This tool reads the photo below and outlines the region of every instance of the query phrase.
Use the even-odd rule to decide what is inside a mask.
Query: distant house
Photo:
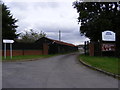
[[[82,43],[81,45],[77,45],[78,47],[79,52],[82,54],[84,53],[84,45]]]
[[[24,43],[16,42],[16,40],[14,44],[13,42],[13,56],[22,55],[42,55],[55,54],[60,53],[73,52],[78,50],[78,47],[72,44],[56,40],[51,39],[49,38],[43,37],[33,43]],[[7,56],[11,55],[10,54],[9,51],[9,43],[7,46]],[[4,50],[4,46],[3,44],[3,48]],[[4,56],[4,53],[3,54]]]

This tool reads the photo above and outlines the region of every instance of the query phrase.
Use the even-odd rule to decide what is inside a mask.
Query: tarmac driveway
[[[97,71],[92,70],[87,67],[86,67],[81,64],[80,63],[77,58],[78,53],[74,53],[74,54],[61,55],[49,58],[34,61],[18,62],[3,62],[2,66],[3,74],[3,88],[118,88],[118,80],[112,77],[106,75]]]

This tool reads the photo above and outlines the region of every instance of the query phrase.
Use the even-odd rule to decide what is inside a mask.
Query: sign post
[[[113,32],[108,30],[103,32],[102,33],[102,42],[103,40],[101,47],[102,45],[101,49],[103,53],[106,53],[107,51],[107,55],[109,52],[114,52],[115,50],[115,46],[116,46],[114,42],[115,40],[116,42],[116,34]]]
[[[12,60],[12,43],[14,43],[14,40],[3,39],[4,47],[4,59],[6,59],[6,44],[9,43],[10,45],[10,56]]]
[[[12,60],[12,43],[10,43],[10,56]]]
[[[4,43],[4,59],[6,59],[6,43]]]

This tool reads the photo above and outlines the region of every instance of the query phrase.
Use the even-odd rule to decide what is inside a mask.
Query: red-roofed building
[[[62,53],[73,52],[78,50],[78,47],[72,44],[61,41],[51,39],[49,38],[43,37],[33,43],[27,43],[19,42],[15,41],[13,44],[13,56],[22,55],[44,55],[53,54]],[[6,55],[9,56],[10,56],[10,50],[9,46],[10,47],[8,43],[6,46]],[[2,48],[3,52],[3,54],[2,54],[4,57],[4,44]]]
[[[78,47],[72,44],[61,41],[55,40],[49,38],[44,37],[42,38],[41,38],[35,42],[38,43],[43,43],[48,45],[48,52],[49,54],[62,53],[71,52],[79,50],[78,49]]]

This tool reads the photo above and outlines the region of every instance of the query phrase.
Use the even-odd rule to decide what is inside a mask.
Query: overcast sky
[[[42,31],[46,33],[48,38],[49,38],[53,39],[58,40],[58,33],[60,29],[61,31],[61,40],[65,42],[72,43],[76,45],[81,44],[85,41],[87,40],[89,40],[84,37],[80,35],[79,28],[80,25],[79,25],[77,21],[78,14],[76,10],[76,9],[73,8],[72,4],[74,0],[68,0],[70,1],[62,0],[46,0],[42,1],[36,0],[20,0],[22,1],[16,0],[3,0],[3,1],[9,8],[9,9],[15,18],[19,20],[18,21],[16,24],[20,27],[17,28],[17,33],[21,33],[29,30],[32,29],[36,32],[40,32]]]

